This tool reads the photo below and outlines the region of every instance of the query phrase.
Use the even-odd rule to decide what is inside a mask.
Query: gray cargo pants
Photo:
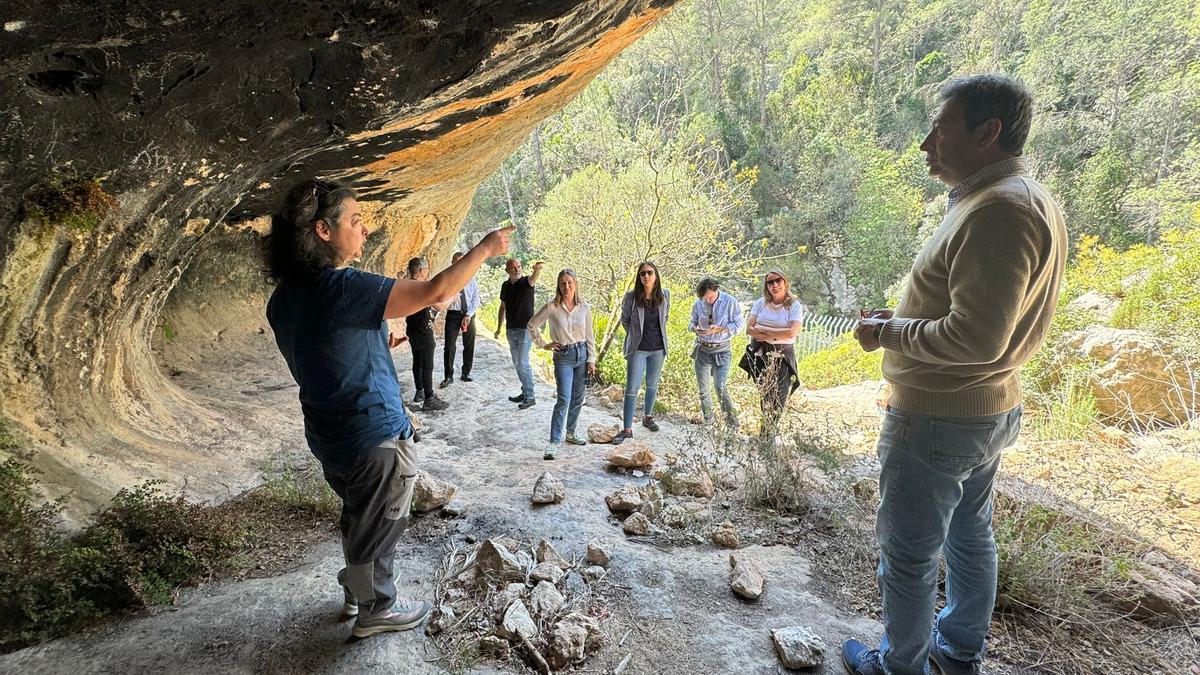
[[[343,500],[340,528],[346,565],[338,574],[338,580],[358,602],[360,615],[369,616],[388,610],[396,603],[396,590],[393,578],[393,566],[397,541],[408,525],[416,475],[417,455],[410,429],[408,438],[395,438],[364,452],[346,466],[323,465],[324,476],[334,491]]]

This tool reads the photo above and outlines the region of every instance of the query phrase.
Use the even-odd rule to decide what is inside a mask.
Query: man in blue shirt
[[[481,304],[477,281],[473,277],[467,284],[454,298],[448,307],[445,321],[444,364],[444,380],[439,384],[442,389],[453,383],[457,341],[461,332],[463,342],[463,361],[461,375],[461,381],[471,382],[470,373],[472,369],[476,334],[475,316]],[[460,252],[455,252],[452,258],[452,264],[458,262],[464,255]]]
[[[487,257],[505,254],[513,227],[491,233],[457,263],[428,281],[399,280],[353,269],[348,266],[361,257],[368,230],[354,190],[339,182],[318,180],[302,182],[291,190],[280,213],[275,215],[264,248],[267,277],[276,287],[266,311],[278,346],[298,386],[308,445],[321,464],[326,480],[343,501],[340,523],[346,566],[337,574],[344,591],[343,617],[356,617],[353,634],[360,637],[418,626],[430,612],[429,602],[398,599],[392,573],[396,542],[407,525],[416,475],[416,449],[389,349],[400,342],[388,333],[386,319],[402,317],[459,293]]]
[[[732,337],[742,330],[744,322],[737,299],[719,289],[719,283],[710,277],[699,281],[696,291],[697,298],[692,307],[689,329],[697,336],[692,356],[695,361],[695,368],[703,416],[706,424],[711,424],[714,420],[710,390],[715,385],[718,400],[725,417],[726,424],[732,430],[738,429],[738,422],[732,400],[727,390],[726,383],[732,360]]]

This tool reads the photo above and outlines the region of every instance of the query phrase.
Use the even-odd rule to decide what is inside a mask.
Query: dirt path
[[[624,484],[648,481],[607,471],[603,445],[569,449],[555,462],[542,461],[554,390],[544,382],[537,385],[538,406],[521,412],[504,399],[519,388],[504,348],[488,339],[479,341],[473,383],[458,382],[441,393],[453,403],[449,411],[424,418],[423,468],[457,484],[465,513],[454,520],[430,515],[417,521],[397,551],[397,581],[402,593],[426,598],[445,547],[507,533],[530,542],[546,537],[565,555],[581,556],[590,538],[606,537],[612,541],[610,616],[605,625],[612,642],[585,666],[589,673],[612,667],[632,652],[628,673],[776,673],[780,669],[769,638],[769,628],[806,624],[825,640],[830,650],[825,673],[842,672],[835,651],[843,639],[854,636],[876,639],[880,625],[836,608],[816,594],[810,571],[822,562],[786,545],[748,548],[767,572],[767,590],[756,604],[741,602],[728,588],[728,553],[709,544],[661,549],[644,540],[628,539],[610,517],[602,497]],[[319,545],[303,563],[281,576],[184,590],[177,608],[140,615],[115,625],[0,657],[0,671],[13,672],[356,672],[382,669],[410,673],[437,672],[434,648],[422,630],[347,643],[350,625],[333,622],[340,606],[340,590],[332,580],[342,558],[336,541]],[[564,503],[533,509],[529,499],[536,476],[550,468],[568,485]],[[660,434],[641,433],[662,456],[686,440],[685,430],[665,420]],[[596,422],[615,423],[610,412],[585,406],[579,431]],[[411,391],[407,351],[396,358],[405,391]],[[294,399],[278,415],[295,415]],[[487,662],[473,672],[496,672]]]

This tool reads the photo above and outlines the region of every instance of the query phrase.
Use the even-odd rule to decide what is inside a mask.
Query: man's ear
[[[332,232],[326,221],[322,219],[317,219],[314,224],[314,230],[319,238],[325,241],[330,241],[332,238]]]
[[[990,118],[981,124],[979,128],[982,133],[978,141],[978,148],[981,150],[986,149],[996,143],[1003,129],[1003,123],[997,118]]]

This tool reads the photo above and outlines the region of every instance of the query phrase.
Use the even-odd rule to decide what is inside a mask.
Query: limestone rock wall
[[[646,33],[675,0],[479,0],[256,3],[102,2],[35,3],[6,3],[0,53],[0,376],[4,416],[35,447],[49,483],[75,492],[77,510],[110,497],[115,487],[158,475],[212,497],[235,489],[281,435],[293,440],[298,429],[279,430],[261,420],[267,403],[296,399],[271,362],[238,381],[238,364],[274,349],[269,331],[260,332],[266,293],[253,252],[266,220],[292,181],[315,175],[351,180],[369,202],[373,230],[364,267],[389,274],[417,252],[445,260],[476,188],[541,120],[562,107],[621,50]],[[118,206],[92,227],[68,227],[31,217],[26,197],[38,186],[62,176],[97,180]]]

